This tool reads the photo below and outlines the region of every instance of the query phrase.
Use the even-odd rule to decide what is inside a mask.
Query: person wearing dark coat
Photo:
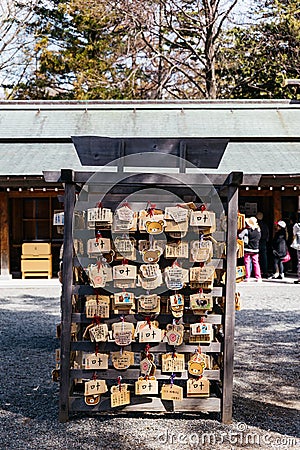
[[[271,277],[274,279],[284,279],[284,268],[282,260],[286,255],[288,250],[287,243],[286,223],[282,219],[276,223],[277,229],[273,239],[272,244],[274,263],[274,275]]]
[[[250,280],[251,272],[251,264],[252,264],[254,272],[255,277],[257,282],[261,282],[261,272],[259,262],[259,244],[261,233],[259,226],[255,217],[245,218],[246,228],[238,235],[240,239],[242,239],[244,243],[244,256],[245,272],[246,276],[244,281],[247,282]]]

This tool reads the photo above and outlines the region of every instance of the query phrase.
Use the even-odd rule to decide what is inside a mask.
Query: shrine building
[[[78,171],[96,170],[96,166],[82,166],[74,145],[86,146],[86,152],[103,165],[110,164],[106,171],[120,171],[119,156],[125,156],[123,142],[140,138],[142,151],[143,139],[152,138],[154,153],[157,143],[170,140],[178,146],[181,161],[186,160],[185,145],[195,147],[192,152],[197,153],[197,144],[201,140],[201,152],[193,165],[180,163],[178,167],[147,167],[147,172],[175,173],[190,172],[219,173],[244,172],[243,181],[239,191],[239,210],[250,217],[261,211],[272,235],[274,222],[280,219],[287,221],[290,240],[292,226],[300,209],[300,102],[287,100],[225,100],[208,101],[0,101],[0,278],[21,277],[22,243],[51,243],[52,273],[57,275],[59,260],[59,251],[64,238],[53,223],[53,212],[63,209],[59,199],[64,193],[63,184],[58,182],[45,182],[44,172],[71,169]],[[135,166],[134,159],[126,159],[121,170],[129,172],[141,171],[141,167]],[[118,147],[103,147],[101,138],[116,138]],[[247,175],[257,176],[257,185],[247,184]],[[221,147],[221,156],[216,167],[212,162]],[[297,270],[294,256],[292,270]],[[174,151],[170,145],[170,155]]]

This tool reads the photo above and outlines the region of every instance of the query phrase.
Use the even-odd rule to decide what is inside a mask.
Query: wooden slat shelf
[[[69,400],[69,407],[71,412],[106,412],[108,411],[112,413],[125,412],[150,412],[202,412],[206,413],[213,412],[221,412],[221,399],[216,397],[202,398],[184,398],[181,402],[165,401],[157,397],[136,396],[132,396],[131,404],[127,406],[115,408],[110,408],[110,398],[103,395],[98,405],[94,406],[87,406],[84,401],[82,396],[71,396]]]
[[[135,368],[131,368],[126,370],[119,371],[115,369],[111,368],[103,370],[95,370],[97,371],[82,369],[70,369],[70,380],[79,379],[91,379],[92,374],[96,373],[99,379],[104,379],[108,380],[111,379],[115,380],[121,374],[123,380],[137,380],[140,375],[140,369],[137,365]],[[220,369],[212,370],[205,369],[203,375],[205,377],[206,377],[210,380],[220,381]],[[162,380],[169,380],[171,373],[162,373],[161,369],[156,369],[156,378]],[[188,371],[185,371],[181,373],[176,373],[176,380],[186,380],[189,378]]]
[[[88,341],[76,341],[71,343],[71,351],[77,351],[94,352],[95,348],[95,343]],[[201,349],[203,353],[217,353],[221,351],[221,343],[217,342],[213,342],[209,344],[201,344]],[[162,342],[158,344],[151,344],[151,352],[155,353],[168,352],[172,352],[174,347]],[[112,342],[99,343],[98,347],[98,351],[100,352],[117,351],[121,348],[115,344],[113,340]],[[180,346],[175,348],[178,353],[194,353],[196,348],[197,348],[197,344],[183,344]],[[135,352],[140,352],[145,350],[145,344],[134,342],[129,346],[123,349],[128,350],[130,346],[130,351]]]
[[[86,267],[93,262],[94,264],[96,260],[97,262],[97,257],[91,257],[84,255],[78,255],[75,261],[74,262],[74,266],[80,267],[81,266]],[[222,259],[212,259],[210,263],[210,265],[212,265],[216,268],[214,269],[222,270],[224,267],[224,260]],[[90,238],[94,237],[94,235],[91,235]],[[77,259],[80,258],[80,261]]]
[[[88,285],[76,284],[72,286],[72,294],[75,295],[90,295],[95,294],[95,290],[92,286]],[[211,292],[212,296],[215,297],[221,297],[226,294],[224,294],[224,287],[220,286],[214,286]]]
[[[92,318],[87,318],[84,313],[73,313],[71,317],[72,323],[80,323],[87,324],[92,322]],[[208,314],[206,317],[204,313],[203,315],[206,323],[215,324],[222,324],[222,316],[219,314]],[[189,310],[189,314],[185,314],[185,323],[187,324],[191,323],[195,323],[195,316]],[[161,324],[165,324],[169,323],[170,319],[169,318],[169,314],[159,314],[159,320]],[[110,319],[106,319],[102,321],[105,323],[115,322],[120,317],[116,315]],[[137,320],[133,318],[130,314],[131,318],[127,318],[130,316],[125,316],[125,320],[133,323]],[[199,314],[199,321],[203,317]]]

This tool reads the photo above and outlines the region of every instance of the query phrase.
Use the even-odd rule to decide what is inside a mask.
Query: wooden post
[[[274,221],[276,222],[282,219],[282,215],[281,200],[281,192],[279,191],[273,191],[274,210]]]
[[[233,382],[234,343],[235,302],[236,278],[237,225],[238,203],[238,186],[231,183],[228,187],[228,217],[227,232],[226,255],[227,259],[226,280],[226,300],[225,304],[224,343],[223,380],[222,409],[222,422],[227,424],[232,422],[232,404]]]
[[[0,262],[0,279],[8,279],[12,278],[10,274],[10,261],[9,238],[9,225],[8,202],[8,196],[6,192],[0,192],[0,255],[1,253]]]
[[[74,206],[75,202],[75,185],[73,182],[73,172],[68,170],[62,170],[62,180],[65,184],[64,213],[64,232],[63,265],[63,272],[62,307],[62,315],[60,367],[60,388],[59,411],[59,418],[60,422],[65,422],[68,420],[69,412],[70,377],[70,354],[71,332],[72,298],[73,276],[73,238],[72,234]]]

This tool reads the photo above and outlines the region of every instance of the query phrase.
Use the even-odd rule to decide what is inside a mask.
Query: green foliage
[[[37,67],[30,79],[18,86],[14,94],[14,98],[88,99],[118,99],[135,97],[143,85],[142,77],[138,80],[141,70],[138,65],[134,68],[130,46],[134,41],[129,31],[121,22],[122,18],[111,9],[105,1],[92,2],[62,1],[51,1],[36,7],[36,19],[30,30],[36,34],[36,44],[34,50],[37,63]]]
[[[250,19],[239,26],[228,20],[235,3],[216,0],[110,0],[45,0],[39,2],[35,8],[35,17],[27,26],[28,35],[35,36],[35,42],[30,55],[26,49],[31,72],[13,86],[8,86],[11,91],[10,98],[21,99],[117,99],[157,99],[242,98],[296,98],[295,87],[284,87],[284,79],[300,77],[300,13],[299,0],[258,0]]]
[[[237,27],[227,34],[227,45],[220,61],[218,73],[220,80],[221,92],[223,97],[234,98],[295,98],[295,88],[287,88],[284,84],[285,78],[299,78],[300,72],[300,24],[299,20],[300,10],[298,2],[294,1],[281,2],[275,1],[270,4],[268,11],[264,9],[263,20],[247,28]]]

